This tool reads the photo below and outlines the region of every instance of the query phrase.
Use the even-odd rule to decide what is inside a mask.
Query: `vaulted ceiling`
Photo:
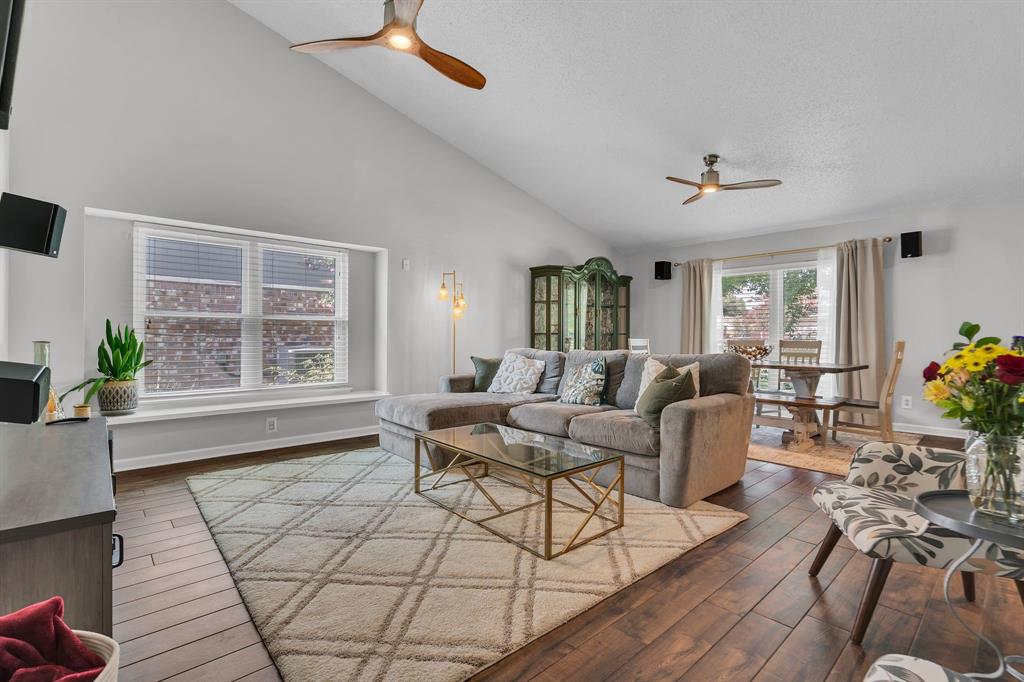
[[[418,22],[419,35],[434,47],[463,59],[487,75],[487,88],[478,92],[452,83],[419,60],[379,48],[352,50],[323,57],[332,68],[581,226],[626,249],[648,244],[707,240],[878,215],[899,207],[979,196],[1024,194],[1024,3],[1016,1],[914,2],[790,2],[627,0],[425,0]],[[232,0],[237,6],[292,42],[374,33],[382,25],[383,9],[378,0]],[[703,154],[719,153],[722,183],[769,177],[783,180],[782,187],[714,195],[683,208],[691,189],[665,181],[666,174],[699,180]]]

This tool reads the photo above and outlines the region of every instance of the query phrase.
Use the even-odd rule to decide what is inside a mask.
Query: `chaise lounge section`
[[[744,472],[755,401],[749,389],[750,362],[737,354],[677,355],[632,354],[627,351],[571,351],[567,354],[534,349],[513,349],[516,353],[545,361],[545,372],[534,394],[497,394],[473,391],[473,374],[442,377],[439,393],[408,395],[380,400],[375,407],[380,423],[380,442],[383,449],[413,461],[415,434],[424,431],[485,422],[504,424],[525,430],[564,437],[625,454],[627,493],[676,507],[687,506],[737,482]],[[660,429],[654,429],[634,412],[644,363],[650,357],[676,368],[698,362],[700,396],[669,405],[661,415]],[[604,356],[608,370],[604,405],[594,406],[557,403],[568,367]]]

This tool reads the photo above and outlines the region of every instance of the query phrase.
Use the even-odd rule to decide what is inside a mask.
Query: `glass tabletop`
[[[617,460],[622,457],[621,453],[579,443],[566,438],[537,433],[491,423],[478,424],[430,431],[418,434],[418,438],[452,450],[510,467],[529,474],[543,478],[555,477],[598,464]]]

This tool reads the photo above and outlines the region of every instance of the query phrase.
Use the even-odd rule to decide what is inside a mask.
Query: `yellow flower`
[[[967,395],[961,395],[961,405],[964,410],[969,412],[974,409],[975,404],[973,398]]]
[[[930,402],[936,403],[950,396],[950,391],[944,382],[940,380],[933,380],[925,384],[923,393],[923,397]]]

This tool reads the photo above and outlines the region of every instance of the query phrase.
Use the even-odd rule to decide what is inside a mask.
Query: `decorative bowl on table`
[[[760,360],[770,355],[774,348],[772,345],[740,345],[736,346],[731,346],[727,351],[738,354],[746,358],[752,362]]]

